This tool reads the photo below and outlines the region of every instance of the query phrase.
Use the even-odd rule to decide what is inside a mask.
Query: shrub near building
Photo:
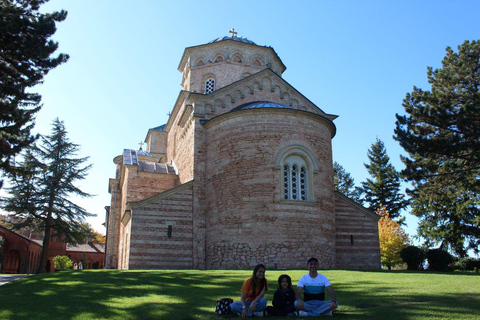
[[[66,270],[70,269],[73,265],[73,263],[71,259],[67,256],[62,256],[58,255],[60,256],[55,256],[53,259],[55,266],[56,269],[59,270]]]

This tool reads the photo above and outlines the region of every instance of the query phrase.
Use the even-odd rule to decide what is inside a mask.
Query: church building
[[[149,129],[146,134],[144,150],[125,149],[122,154],[114,158],[116,176],[108,182],[112,205],[107,207],[107,239],[105,267],[121,269],[249,269],[259,263],[265,264],[268,269],[283,269],[304,268],[309,257],[317,257],[321,268],[354,269],[380,269],[380,257],[377,215],[334,190],[332,155],[332,139],[337,131],[333,121],[338,117],[325,112],[281,77],[286,67],[272,47],[259,45],[237,34],[231,30],[232,35],[216,39],[209,43],[185,48],[178,67],[182,75],[181,89],[166,124]]]

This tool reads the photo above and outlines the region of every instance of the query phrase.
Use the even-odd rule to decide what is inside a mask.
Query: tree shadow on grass
[[[0,287],[0,318],[5,319],[222,319],[238,318],[236,315],[224,316],[214,315],[215,303],[219,298],[230,297],[238,302],[240,295],[240,288],[244,280],[250,276],[251,271],[198,271],[194,270],[180,271],[153,271],[83,270],[31,276]],[[419,319],[440,316],[446,318],[452,316],[456,318],[480,313],[479,280],[475,289],[466,288],[461,294],[450,296],[431,292],[427,294],[413,290],[399,294],[398,287],[391,283],[380,285],[373,280],[363,279],[353,272],[348,274],[354,277],[343,280],[334,278],[333,284],[338,296],[340,307],[336,312],[335,317],[347,319]],[[294,280],[298,280],[299,271],[269,272],[269,279],[273,279],[281,273],[295,273]],[[271,281],[269,290],[266,296],[271,305],[271,299],[276,288],[275,281]]]
[[[238,291],[238,281],[235,277],[216,274],[214,278],[196,271],[136,271],[126,272],[109,270],[107,271],[71,271],[31,276],[25,281],[20,281],[2,286],[0,290],[0,318],[35,319],[113,318],[130,319],[190,319],[208,315],[212,312],[205,305],[214,309],[216,300],[223,296],[234,296]]]

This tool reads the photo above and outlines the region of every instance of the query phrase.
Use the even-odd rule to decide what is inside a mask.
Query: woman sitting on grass
[[[243,318],[250,317],[255,314],[257,316],[262,316],[267,304],[267,300],[263,298],[267,289],[268,291],[267,281],[265,277],[265,272],[266,268],[263,264],[259,264],[254,268],[252,277],[245,280],[245,281],[241,289],[241,302],[235,302],[231,304],[231,311],[238,314]]]
[[[274,305],[266,308],[266,316],[296,316],[296,309],[294,304],[296,299],[294,290],[292,288],[292,284],[290,276],[284,274],[279,277],[278,280],[279,287],[274,294],[273,300],[272,304]]]

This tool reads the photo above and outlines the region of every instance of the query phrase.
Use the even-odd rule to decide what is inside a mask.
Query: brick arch
[[[277,155],[275,159],[275,168],[278,172],[277,177],[278,181],[282,186],[279,190],[281,199],[297,201],[314,201],[315,197],[314,190],[314,176],[318,171],[319,167],[317,162],[311,151],[303,146],[299,145],[291,145],[282,149]],[[306,181],[303,185],[305,189],[301,189],[297,181],[297,187],[293,188],[290,181],[289,183],[290,178],[285,178],[284,176],[291,176],[292,164],[297,163],[299,171],[304,170]],[[300,194],[301,190],[306,192],[304,194]],[[288,168],[284,169],[284,164]],[[297,177],[297,173],[292,175]],[[297,190],[292,195],[293,190]],[[287,183],[283,180],[287,179]]]
[[[204,57],[200,57],[196,59],[194,65],[196,67],[204,66],[206,63],[206,59]]]
[[[308,165],[312,168],[314,173],[319,172],[319,166],[317,161],[312,152],[307,148],[301,145],[290,145],[285,147],[278,152],[275,158],[275,169],[280,170],[283,162],[288,156],[293,155],[297,155],[305,159]]]
[[[235,100],[237,100],[237,101],[241,99],[244,99],[245,97],[243,93],[244,92],[239,91],[241,90],[236,90],[234,96],[235,96]]]
[[[237,51],[232,54],[232,59],[230,59],[234,62],[239,63],[244,63],[245,61],[244,56],[240,53],[242,52]]]
[[[281,99],[286,101],[289,106],[290,104],[290,96],[288,92],[283,92],[280,96]]]
[[[226,58],[224,53],[219,51],[217,51],[212,55],[212,59],[211,60],[213,63],[224,62]]]
[[[254,93],[254,91],[252,87],[250,86],[245,86],[245,92],[251,94],[249,95],[253,95]]]
[[[265,66],[265,62],[263,57],[261,55],[257,54],[256,54],[252,56],[250,60],[251,65],[256,66]]]
[[[271,79],[267,77],[264,77],[262,80],[263,87],[267,88],[265,89],[267,90],[271,90],[273,93],[273,84]]]

